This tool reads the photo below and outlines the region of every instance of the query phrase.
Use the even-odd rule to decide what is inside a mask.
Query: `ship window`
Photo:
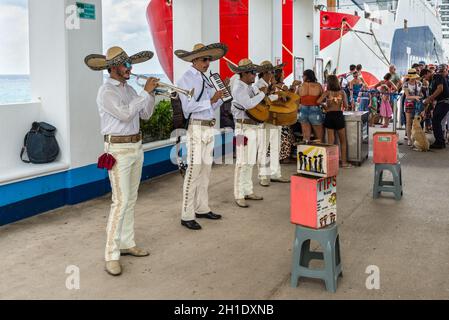
[[[102,0],[103,20],[103,48],[106,49],[113,46],[120,46],[130,55],[145,50],[150,50],[156,54],[151,60],[141,64],[134,65],[132,72],[138,74],[160,78],[161,82],[170,83],[159,62],[156,51],[153,45],[153,40],[146,17],[147,8],[149,1],[134,0],[130,1]],[[170,138],[172,122],[172,109],[167,97],[157,95],[156,100],[157,105],[150,120],[141,122],[144,143],[169,139]],[[128,82],[139,94],[143,89],[137,83],[133,76]],[[104,77],[105,81],[109,76],[106,71]]]
[[[29,46],[28,23],[28,0],[11,0],[9,1],[0,1],[0,97],[0,104],[23,103],[31,101],[31,87],[29,75]]]

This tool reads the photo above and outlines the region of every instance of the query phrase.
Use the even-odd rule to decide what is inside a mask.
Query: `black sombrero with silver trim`
[[[180,50],[176,50],[174,53],[177,57],[187,62],[191,62],[195,59],[205,57],[210,57],[212,61],[218,60],[226,54],[229,48],[224,44],[220,43],[214,43],[209,45],[205,45],[201,43],[194,45],[194,46],[192,51]]]
[[[87,66],[94,71],[98,71],[105,70],[113,66],[117,66],[123,64],[128,61],[132,64],[142,63],[149,60],[153,57],[154,53],[150,51],[142,51],[136,54],[129,56],[122,48],[118,47],[112,47],[108,49],[106,55],[94,54],[89,55],[85,57],[84,61]]]

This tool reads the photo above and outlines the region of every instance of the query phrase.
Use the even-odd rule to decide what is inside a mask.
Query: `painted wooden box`
[[[319,144],[299,144],[297,147],[297,173],[320,177],[330,177],[338,175],[339,161],[339,150],[337,145]]]
[[[300,175],[295,175],[291,177],[291,223],[297,224],[312,228],[319,229],[327,226],[336,222],[337,216],[337,203],[336,190],[337,182],[336,177],[317,178],[311,177],[307,177]]]
[[[393,132],[375,132],[373,135],[373,162],[376,163],[397,164],[398,160],[398,135]]]

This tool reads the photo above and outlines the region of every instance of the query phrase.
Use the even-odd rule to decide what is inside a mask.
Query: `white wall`
[[[40,111],[40,120],[47,122],[57,127],[57,138],[61,148],[60,161],[67,163],[70,161],[70,156],[68,130],[68,67],[66,61],[66,41],[65,18],[65,1],[43,0],[38,1],[29,1],[29,28],[30,50],[30,74],[32,95],[32,99],[42,98],[42,105]]]
[[[293,21],[293,52],[295,56],[304,58],[305,62],[305,69],[313,69],[314,63],[314,39],[313,41],[314,33],[314,1],[310,0],[295,0],[293,6],[294,6]],[[319,31],[317,36],[319,39]],[[311,35],[308,39],[307,35]]]
[[[248,36],[249,48],[249,57],[254,63],[259,64],[264,60],[268,60],[274,62],[273,51],[273,13],[272,0],[249,0],[249,31]]]
[[[91,70],[85,65],[84,60],[85,56],[92,53],[103,53],[106,49],[102,48],[102,14],[101,0],[89,0],[88,2],[95,5],[96,9],[96,20],[80,19],[80,29],[71,30],[67,30],[67,56],[68,78],[69,124],[70,131],[69,140],[71,151],[71,167],[79,167],[97,162],[98,155],[102,152],[103,146],[102,137],[100,133],[100,121],[96,101],[97,92],[102,83],[102,72],[95,72]],[[66,5],[70,5],[75,4],[76,0],[66,0]]]
[[[276,0],[272,0],[272,42],[273,40],[272,47],[272,62],[274,63],[275,58],[279,56],[282,60],[282,1]]]
[[[102,42],[102,17],[101,0],[89,0],[89,4],[94,4],[96,11],[96,20],[80,19],[80,28],[71,30],[66,27],[66,7],[75,4],[75,0],[56,1],[52,0],[41,0],[39,1],[29,1],[30,37],[30,67],[32,94],[33,98],[42,97],[41,119],[56,126],[58,130],[57,138],[61,148],[61,161],[69,164],[74,168],[94,163],[102,149],[102,142],[100,132],[100,123],[96,103],[96,96],[98,89],[102,83],[102,73],[91,71],[84,63],[84,57],[91,53],[103,53]]]
[[[40,1],[29,1],[30,74],[32,99],[35,103],[0,106],[0,135],[9,137],[2,145],[3,153],[0,169],[0,184],[69,168],[74,168],[95,163],[103,145],[100,133],[100,125],[96,102],[96,95],[99,87],[102,83],[102,72],[93,72],[84,65],[84,57],[90,53],[102,53],[101,0],[88,0],[96,6],[96,20],[81,20],[80,29],[70,30],[66,28],[66,7],[75,4],[75,0],[38,0]],[[56,137],[61,150],[60,155],[56,162],[44,165],[35,165],[23,164],[18,157],[25,133],[30,129],[32,121],[45,121],[57,127]]]
[[[21,164],[19,156],[23,141],[25,135],[31,127],[32,122],[38,120],[40,117],[40,103],[36,102],[37,103],[20,104],[0,105],[0,135],[5,138],[2,139],[1,146],[2,151],[0,165],[0,177],[10,173],[16,164]]]
[[[202,36],[203,32],[202,25],[202,0],[177,0],[173,2],[173,47],[174,51],[180,49],[192,51],[194,44],[202,42]],[[190,64],[180,59],[173,54],[174,79],[175,83],[189,67]]]
[[[216,43],[220,41],[220,35],[219,4],[219,0],[202,0],[202,23],[203,21],[202,30],[202,42],[205,44]],[[213,72],[219,72],[219,60],[211,63],[210,66],[210,70]]]

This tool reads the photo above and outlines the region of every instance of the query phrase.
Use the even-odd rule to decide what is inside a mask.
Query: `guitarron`
[[[287,126],[295,124],[297,121],[297,117],[298,103],[300,96],[292,92],[283,90],[276,93],[279,98],[275,101],[271,101],[269,104],[268,114],[268,118],[264,121],[271,124],[278,126]]]
[[[266,98],[260,102],[257,106],[251,109],[246,110],[246,115],[247,113],[248,117],[255,121],[260,122],[265,122],[269,119],[270,113],[269,114],[270,103],[268,98]]]

